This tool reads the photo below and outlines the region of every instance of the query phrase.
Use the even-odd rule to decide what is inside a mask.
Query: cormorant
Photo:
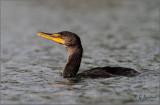
[[[125,76],[129,77],[138,75],[140,74],[139,72],[135,70],[130,68],[118,67],[100,67],[94,68],[90,70],[85,71],[77,74],[78,71],[81,63],[81,60],[83,52],[83,47],[82,47],[80,38],[74,33],[67,31],[61,31],[63,32],[53,33],[55,34],[40,32],[38,32],[37,35],[42,37],[50,39],[65,46],[68,52],[68,57],[67,62],[62,74],[64,78],[78,77],[93,78],[104,78],[120,76]]]

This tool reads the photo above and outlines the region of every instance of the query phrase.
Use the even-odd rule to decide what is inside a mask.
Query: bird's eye
[[[61,38],[61,36],[62,35],[58,34],[58,38]]]

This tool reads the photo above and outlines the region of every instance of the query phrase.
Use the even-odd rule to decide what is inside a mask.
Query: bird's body
[[[90,70],[85,71],[81,73],[78,73],[77,76],[88,78],[106,78],[120,76],[125,76],[129,77],[138,75],[140,73],[134,70],[135,69],[120,67],[112,67],[106,66],[108,67],[100,67],[94,68]]]
[[[67,62],[62,74],[64,78],[76,77],[93,78],[106,78],[120,76],[125,76],[129,77],[138,75],[140,74],[139,72],[135,70],[130,68],[118,67],[99,67],[79,73],[78,72],[81,62],[81,60],[83,52],[83,48],[81,44],[80,38],[75,34],[71,32],[65,31],[64,31],[54,34],[52,34],[40,32],[39,31],[38,35],[52,40],[65,46],[68,52],[68,57]]]

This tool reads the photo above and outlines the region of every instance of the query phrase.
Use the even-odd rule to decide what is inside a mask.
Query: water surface
[[[88,1],[71,0],[67,1],[63,0],[59,1],[54,0],[50,1],[29,1],[2,1],[1,8],[1,53],[2,51],[1,58],[2,62],[1,67],[1,102],[4,104],[50,104],[100,104],[105,103],[116,104],[120,103],[125,104],[125,103],[140,104],[158,104],[159,102],[159,58],[159,21],[158,23],[159,15],[158,2],[131,1],[127,0],[122,1],[108,1],[104,0],[98,1]],[[146,74],[141,76],[129,78],[127,77],[121,77],[101,79],[65,79],[60,75],[65,65],[67,57],[66,49],[62,46],[50,40],[35,35],[39,31],[51,33],[62,31],[65,30],[75,32],[80,36],[84,50],[83,58],[79,72],[98,66],[113,66],[130,67],[138,71]]]

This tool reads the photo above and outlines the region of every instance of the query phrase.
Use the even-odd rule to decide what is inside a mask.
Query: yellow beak
[[[59,37],[61,35],[59,34],[47,34],[42,32],[38,32],[37,35],[45,38],[50,39],[58,43],[63,44],[63,40]]]

